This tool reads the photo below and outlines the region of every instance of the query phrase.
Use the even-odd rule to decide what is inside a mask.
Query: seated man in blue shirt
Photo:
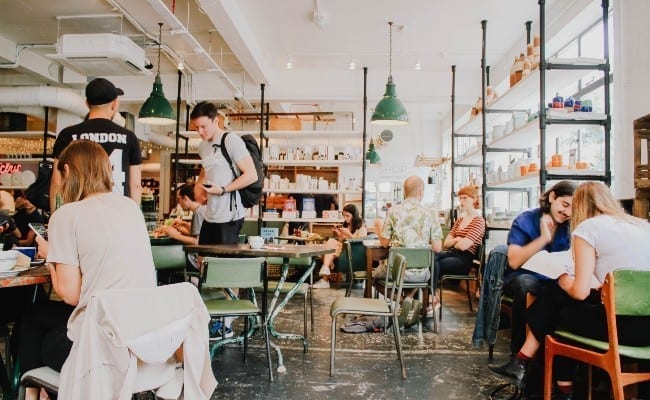
[[[550,252],[567,251],[570,247],[569,222],[571,214],[572,197],[576,187],[575,183],[568,181],[560,181],[540,196],[540,207],[526,211],[517,216],[513,222],[507,240],[508,245],[507,256],[509,267],[505,272],[503,289],[505,294],[513,298],[512,313],[511,342],[511,353],[516,354],[523,344],[525,337],[525,326],[524,313],[526,306],[526,293],[536,294],[542,285],[551,280],[536,273],[521,269],[522,265],[536,253],[543,250]]]

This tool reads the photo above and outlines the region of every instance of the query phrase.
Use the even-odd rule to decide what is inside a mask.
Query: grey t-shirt
[[[216,186],[225,186],[231,183],[235,178],[226,159],[223,155],[219,146],[221,142],[221,135],[215,135],[212,141],[203,141],[199,144],[198,151],[204,170],[205,180],[210,182]],[[222,196],[209,194],[204,215],[205,221],[212,223],[223,223],[244,218],[246,211],[240,200],[239,192],[235,192],[235,203],[231,205],[231,195],[227,194]],[[234,133],[227,136],[225,142],[225,146],[233,164],[242,160],[250,155],[242,139]],[[239,175],[241,171],[234,165],[235,171]]]

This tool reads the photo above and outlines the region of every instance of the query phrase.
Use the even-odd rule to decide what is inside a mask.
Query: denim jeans
[[[489,345],[494,345],[500,321],[500,299],[502,294],[504,273],[507,267],[507,245],[498,245],[490,253],[483,273],[483,277],[477,315],[472,340],[473,347],[481,347],[484,341]]]

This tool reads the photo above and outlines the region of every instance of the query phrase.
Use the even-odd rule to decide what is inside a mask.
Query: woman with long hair
[[[342,226],[337,226],[332,230],[337,238],[330,238],[327,242],[328,245],[336,247],[336,252],[331,254],[324,255],[322,260],[323,264],[319,272],[321,279],[313,284],[313,288],[329,288],[329,276],[334,268],[336,259],[339,257],[342,251],[342,242],[347,239],[363,237],[367,235],[367,229],[364,225],[363,220],[357,208],[354,204],[347,204],[343,209],[342,213],[344,220]]]
[[[647,221],[627,215],[609,189],[601,182],[585,182],[578,186],[573,196],[571,218],[571,246],[575,267],[574,277],[568,274],[561,275],[555,284],[546,285],[526,312],[526,320],[530,329],[518,354],[514,355],[508,363],[498,366],[489,366],[493,372],[507,379],[519,387],[523,387],[528,363],[544,342],[544,336],[558,329],[601,340],[607,341],[608,337],[604,306],[601,301],[600,287],[594,288],[592,283],[595,279],[601,287],[607,273],[622,268],[641,270],[650,270],[648,262],[650,258],[650,225]],[[650,337],[647,333],[647,323],[643,318],[627,317],[618,321],[619,343],[636,346],[650,346]],[[575,362],[560,357],[556,361],[557,399],[572,399],[572,385]]]
[[[75,140],[60,154],[57,167],[62,177],[62,193],[64,204],[51,216],[48,227],[48,242],[39,239],[39,253],[47,256],[47,264],[54,290],[63,301],[52,301],[37,305],[24,316],[20,330],[20,342],[18,348],[21,372],[45,365],[60,371],[70,352],[83,324],[87,304],[92,295],[100,290],[109,289],[146,288],[156,286],[155,272],[149,239],[143,216],[137,204],[129,198],[112,192],[112,168],[107,154],[99,144],[85,140]]]

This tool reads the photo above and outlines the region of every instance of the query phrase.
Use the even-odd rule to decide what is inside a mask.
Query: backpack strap
[[[230,132],[224,132],[221,139],[220,147],[222,154],[228,163],[232,172],[234,179],[238,177],[234,168],[231,157],[229,155],[226,148],[225,141],[226,138]],[[231,191],[230,211],[234,210],[233,209],[233,204],[237,205],[236,204],[235,191]]]

